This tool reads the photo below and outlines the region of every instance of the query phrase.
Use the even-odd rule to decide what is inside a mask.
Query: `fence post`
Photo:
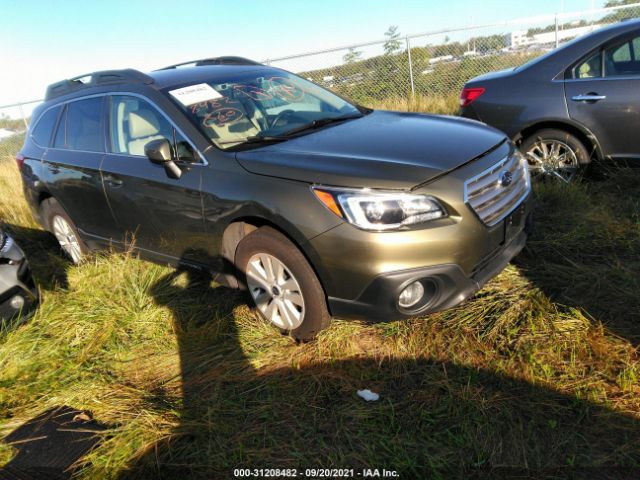
[[[17,105],[21,116],[26,129],[28,130],[28,125],[21,103],[18,103]]]
[[[558,30],[559,26],[558,21],[558,17],[556,13],[554,17],[555,25],[555,47],[558,48],[559,44],[559,34],[558,36],[559,31]]]
[[[408,54],[409,75],[410,79],[411,93],[412,98],[415,98],[415,91],[413,75],[412,59],[411,54],[411,49],[409,36],[406,36],[405,41],[406,39],[406,46]]]

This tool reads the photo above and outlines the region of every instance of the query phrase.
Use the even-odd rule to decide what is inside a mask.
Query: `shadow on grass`
[[[300,367],[255,369],[247,359],[232,312],[235,307],[245,302],[245,295],[222,288],[212,288],[208,280],[190,273],[186,284],[176,285],[177,273],[161,279],[151,290],[157,302],[172,308],[179,347],[183,394],[180,425],[163,440],[147,448],[121,473],[120,478],[234,478],[234,468],[317,468],[326,467],[355,469],[356,478],[361,468],[396,470],[402,478],[621,478],[640,475],[640,424],[637,420],[583,400],[506,377],[494,372],[426,359],[387,358],[382,361],[357,358],[320,363],[311,361]],[[357,389],[369,388],[381,394],[379,402],[367,403],[355,395]]]
[[[100,442],[100,435],[107,427],[91,419],[87,413],[67,406],[62,406],[49,409],[16,429],[2,440],[13,446],[18,451],[9,463],[0,468],[0,480],[65,480],[73,477],[75,463]]]
[[[555,183],[541,184],[536,187],[537,200],[534,231],[523,254],[514,261],[530,280],[548,296],[559,303],[580,309],[593,319],[604,323],[608,329],[636,345],[640,344],[640,227],[640,170],[616,166],[593,168],[589,178],[572,185],[565,186]]]

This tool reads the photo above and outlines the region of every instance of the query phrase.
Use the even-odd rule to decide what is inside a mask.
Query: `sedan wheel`
[[[80,262],[82,255],[80,243],[74,231],[65,218],[59,215],[55,215],[52,220],[52,230],[62,249],[70,258],[76,264]]]
[[[250,258],[246,269],[247,287],[257,307],[268,320],[279,328],[286,330],[293,330],[299,327],[303,322],[305,313],[305,304],[299,282],[285,264],[275,257],[266,253],[257,253]]]
[[[551,140],[541,139],[535,143],[525,152],[529,163],[531,173],[535,175],[550,176],[561,180],[567,183],[572,181],[579,169],[580,165],[576,153],[567,143],[557,140]]]

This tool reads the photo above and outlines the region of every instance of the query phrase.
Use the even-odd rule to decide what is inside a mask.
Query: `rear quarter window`
[[[43,147],[48,147],[61,109],[61,106],[57,106],[45,111],[36,122],[33,129],[30,134],[35,143]]]
[[[589,78],[598,78],[602,76],[601,61],[601,55],[600,50],[590,57],[576,66],[574,70],[574,78],[580,78],[578,79]]]

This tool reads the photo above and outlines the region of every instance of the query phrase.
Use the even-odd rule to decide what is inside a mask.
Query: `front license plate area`
[[[504,241],[506,245],[524,228],[525,210],[524,205],[521,205],[508,216],[504,219]]]

